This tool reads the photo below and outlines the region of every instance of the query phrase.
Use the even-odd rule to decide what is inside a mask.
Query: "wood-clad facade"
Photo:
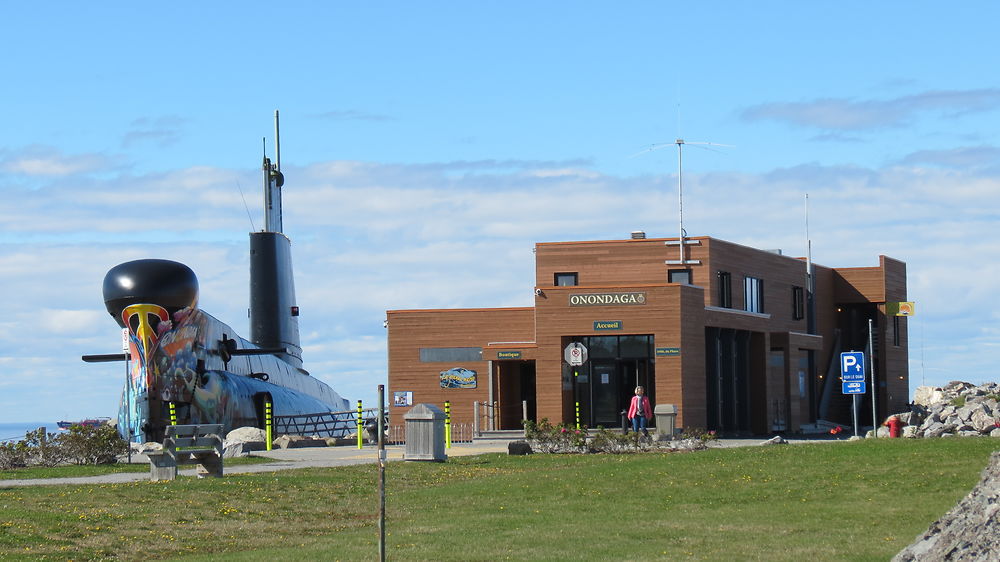
[[[529,419],[573,423],[578,415],[582,425],[616,427],[636,384],[645,386],[653,403],[677,405],[679,427],[711,429],[730,433],[763,434],[775,431],[795,432],[819,419],[850,423],[850,400],[841,395],[838,353],[858,349],[872,321],[879,416],[904,408],[908,390],[906,318],[886,316],[886,302],[906,301],[906,272],[904,263],[881,255],[877,267],[834,269],[813,265],[814,293],[810,293],[806,261],[707,237],[686,238],[683,260],[676,239],[645,239],[536,244],[535,303],[527,308],[388,311],[389,391],[403,407],[400,396],[412,397],[412,404],[450,402],[455,423],[472,422],[473,403],[496,404],[495,427],[503,429],[519,428],[526,411]],[[564,359],[564,351],[571,342],[585,345],[589,360],[573,368]]]

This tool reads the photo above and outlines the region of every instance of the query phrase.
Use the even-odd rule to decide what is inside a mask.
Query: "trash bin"
[[[656,425],[656,433],[658,437],[662,436],[666,439],[673,439],[675,432],[675,425],[677,413],[677,409],[676,405],[670,404],[657,404],[654,409],[654,413]]]
[[[417,404],[404,415],[406,427],[406,436],[404,457],[405,461],[418,460],[436,461],[441,462],[446,460],[445,447],[445,415],[443,411],[431,404]]]

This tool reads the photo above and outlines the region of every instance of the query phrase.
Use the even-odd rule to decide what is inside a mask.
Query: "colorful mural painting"
[[[250,233],[250,341],[240,338],[230,327],[197,308],[199,285],[194,272],[182,263],[160,259],[140,259],[119,264],[108,271],[103,282],[104,303],[109,313],[128,334],[127,354],[83,356],[86,362],[126,361],[128,374],[122,391],[118,426],[120,435],[132,442],[162,441],[173,410],[178,424],[223,424],[225,432],[244,426],[264,427],[264,403],[271,403],[274,417],[348,412],[349,404],[337,392],[302,368],[289,239],[281,231],[281,190],[285,179],[277,165],[265,157],[263,163],[265,229]],[[275,131],[279,122],[275,112]]]
[[[244,426],[261,427],[263,400],[272,402],[274,415],[291,415],[350,410],[348,402],[328,386],[273,354],[254,351],[258,347],[236,335],[234,330],[193,305],[178,308],[145,302],[123,303],[129,299],[120,296],[113,287],[121,278],[130,278],[127,272],[147,266],[142,262],[153,261],[160,270],[174,268],[194,277],[183,264],[161,260],[140,260],[119,265],[110,272],[112,289],[105,294],[109,309],[122,325],[129,330],[129,370],[122,393],[119,415],[119,432],[130,441],[160,441],[168,419],[169,404],[174,402],[178,423],[221,423],[228,430]]]
[[[440,373],[440,388],[468,389],[473,389],[477,387],[477,373],[476,371],[460,367],[456,367]]]

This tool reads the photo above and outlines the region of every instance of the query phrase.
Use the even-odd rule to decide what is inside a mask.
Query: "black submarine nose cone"
[[[103,296],[108,312],[121,323],[121,312],[126,306],[139,303],[156,304],[162,306],[171,313],[196,304],[198,296],[198,281],[193,271],[185,265],[174,261],[159,259],[142,259],[119,264],[107,272],[103,284]]]

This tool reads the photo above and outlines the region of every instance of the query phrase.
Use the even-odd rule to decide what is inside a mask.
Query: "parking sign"
[[[863,352],[844,352],[840,354],[841,368],[841,377],[843,382],[865,382],[865,358]]]

